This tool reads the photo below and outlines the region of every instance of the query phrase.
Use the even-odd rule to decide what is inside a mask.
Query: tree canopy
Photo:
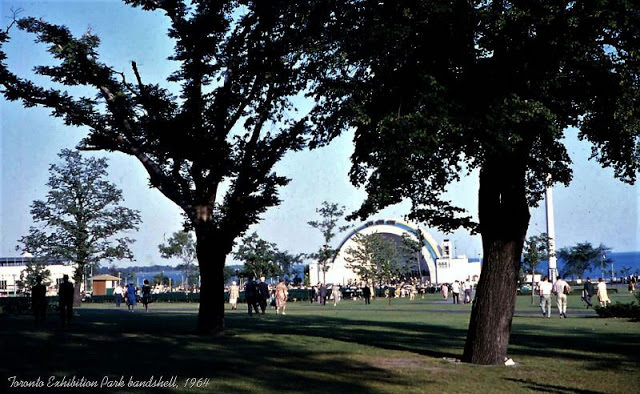
[[[178,268],[182,270],[185,276],[185,281],[184,285],[186,290],[189,290],[189,283],[196,279],[197,274],[194,279],[194,273],[193,265],[196,260],[196,244],[192,233],[181,231],[175,233],[168,239],[166,245],[164,242],[158,246],[162,258],[179,258],[182,262]]]
[[[78,264],[73,278],[78,290],[84,276],[84,268],[90,266],[98,268],[101,263],[124,259],[133,260],[133,255],[129,246],[135,241],[126,234],[137,229],[141,221],[138,211],[121,206],[123,200],[122,191],[108,180],[108,161],[103,158],[84,158],[79,152],[66,149],[58,153],[62,163],[55,163],[50,166],[50,175],[47,185],[49,189],[45,200],[36,200],[32,203],[30,212],[35,225],[29,228],[29,233],[19,239],[20,249],[42,259],[58,259]]]
[[[26,262],[26,268],[20,272],[20,279],[16,282],[21,290],[31,291],[32,287],[37,284],[37,277],[40,277],[43,285],[48,287],[51,283],[51,273],[44,261],[36,259]]]
[[[323,237],[323,245],[316,251],[308,256],[316,259],[323,274],[323,284],[325,281],[325,277],[326,273],[339,250],[332,247],[331,243],[337,234],[346,230],[350,227],[346,225],[340,226],[339,223],[344,217],[345,207],[335,203],[324,201],[321,207],[316,209],[316,213],[320,215],[320,219],[306,222],[312,227],[320,231]]]
[[[420,261],[420,252],[423,246],[421,242],[415,239],[416,235],[412,236],[406,233],[403,233],[401,238],[402,242],[400,246],[399,254],[402,258],[404,262],[404,265],[402,270],[403,274],[412,276],[415,272],[420,280],[423,274]]]
[[[550,256],[554,255],[556,251],[549,251],[549,237],[545,232],[538,235],[530,236],[525,243],[523,249],[523,268],[527,274],[528,273],[534,274],[541,261],[548,261]]]
[[[411,217],[448,230],[463,226],[475,229],[478,225],[462,209],[442,198],[447,186],[472,170],[513,164],[521,168],[529,204],[533,204],[541,198],[546,186],[557,182],[568,184],[571,179],[570,160],[562,140],[564,129],[574,126],[580,129],[579,138],[594,142],[593,157],[604,166],[612,167],[617,177],[626,182],[635,182],[640,165],[638,134],[638,77],[640,58],[637,47],[640,17],[635,3],[627,0],[582,2],[560,1],[529,3],[502,1],[387,1],[351,0],[342,3],[328,28],[330,39],[317,55],[326,66],[326,73],[318,79],[317,94],[325,98],[315,110],[328,138],[344,127],[355,127],[356,133],[351,178],[354,184],[366,186],[369,198],[356,214],[361,218],[408,197],[413,203]]]
[[[276,246],[275,252],[273,258],[275,263],[279,268],[283,275],[288,276],[288,280],[294,281],[297,275],[297,272],[295,268],[296,265],[303,263],[303,258],[307,255],[300,253],[295,255],[291,253],[287,250],[281,251]],[[300,282],[303,278],[298,278]]]
[[[135,157],[149,174],[150,184],[183,210],[188,227],[195,229],[202,281],[198,332],[219,334],[224,331],[223,273],[225,260],[234,243],[268,208],[279,204],[278,188],[287,184],[289,180],[272,169],[286,152],[303,149],[309,140],[312,129],[306,114],[298,110],[293,100],[309,85],[306,58],[301,50],[318,29],[314,22],[328,12],[309,2],[269,1],[125,0],[126,4],[165,15],[170,24],[168,35],[175,44],[171,60],[178,68],[166,78],[170,85],[179,85],[179,94],[173,94],[166,86],[145,82],[145,72],[132,60],[130,70],[117,70],[102,62],[99,53],[100,38],[89,31],[76,35],[66,27],[33,17],[16,19],[10,29],[0,32],[0,86],[5,99],[21,101],[25,107],[42,106],[51,109],[52,115],[63,119],[67,125],[88,127],[89,133],[80,145],[80,149],[116,151]],[[35,41],[46,46],[55,64],[36,67],[37,81],[50,80],[51,84],[41,84],[27,76],[18,75],[8,68],[4,44],[10,40],[12,27],[34,34]],[[95,95],[79,97],[60,89],[59,85],[93,91]]]
[[[355,272],[363,279],[374,283],[381,284],[385,283],[390,284],[395,276],[399,275],[402,270],[402,265],[400,264],[397,247],[394,241],[379,233],[365,234],[359,233],[354,236],[355,246],[347,249],[345,259],[347,266]]]
[[[546,187],[557,183],[568,184],[571,179],[570,159],[562,138],[567,127],[579,128],[579,138],[593,142],[592,159],[613,170],[615,176],[625,182],[634,182],[640,169],[640,107],[637,100],[640,89],[640,11],[637,1],[621,0],[520,2],[508,1],[386,1],[352,0],[338,3],[327,26],[327,40],[317,47],[314,58],[325,66],[317,80],[315,94],[319,99],[313,117],[319,124],[318,137],[329,139],[349,126],[355,129],[355,151],[352,157],[351,181],[366,188],[368,198],[354,215],[362,218],[408,197],[412,204],[409,218],[449,231],[462,226],[481,233],[484,254],[482,271],[473,306],[463,360],[483,364],[499,364],[506,358],[522,249],[530,218],[529,208],[538,204]],[[479,172],[478,220],[446,198],[447,186],[475,170]]]
[[[260,238],[256,232],[242,238],[234,253],[235,258],[244,263],[243,275],[252,278],[268,277],[280,275],[284,272],[276,262],[277,246],[273,243],[268,242]]]
[[[582,278],[585,272],[595,269],[602,268],[600,269],[608,268],[608,265],[612,260],[605,255],[612,249],[602,244],[595,248],[588,242],[583,242],[571,247],[565,247],[560,249],[557,253],[558,257],[563,260],[563,275],[577,276]]]

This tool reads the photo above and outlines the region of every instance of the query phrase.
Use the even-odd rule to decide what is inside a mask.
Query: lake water
[[[173,286],[177,286],[181,285],[184,276],[183,271],[179,270],[175,270],[169,271],[165,270],[165,271],[136,272],[134,281],[138,287],[142,286],[145,279],[149,280],[149,282],[152,282],[152,279],[160,274],[164,274],[164,276],[170,278]]]

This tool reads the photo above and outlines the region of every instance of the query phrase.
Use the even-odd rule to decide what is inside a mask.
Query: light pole
[[[555,282],[557,275],[557,262],[554,251],[555,251],[555,225],[554,221],[553,198],[551,186],[547,186],[545,193],[545,200],[548,242],[549,260],[548,275],[552,283]],[[551,177],[549,174],[546,181],[549,181]]]
[[[615,277],[614,273],[613,260],[611,263],[611,272],[612,284],[614,281],[614,275]]]

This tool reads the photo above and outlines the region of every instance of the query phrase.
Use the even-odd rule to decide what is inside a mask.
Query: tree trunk
[[[222,244],[224,238],[216,236],[217,233],[209,222],[196,226],[197,247],[196,248],[201,278],[200,301],[197,325],[197,330],[199,334],[206,335],[223,335],[225,330],[224,317],[224,267],[227,253],[231,250],[231,246]]]
[[[84,277],[85,264],[78,263],[78,265],[74,272],[73,278],[74,282],[74,289],[73,306],[74,308],[81,307],[82,303],[81,287]]]
[[[510,162],[506,160],[495,161],[484,165],[480,174],[479,207],[480,230],[482,237],[484,258],[480,277],[474,301],[462,360],[476,364],[500,364],[506,359],[512,319],[515,306],[518,275],[522,250],[530,217],[525,190],[525,169],[516,159]]]
[[[80,284],[79,282],[75,282],[74,285],[73,307],[81,307],[82,305],[82,298]]]
[[[531,302],[532,306],[534,304],[535,286],[535,270],[532,270],[531,290]]]

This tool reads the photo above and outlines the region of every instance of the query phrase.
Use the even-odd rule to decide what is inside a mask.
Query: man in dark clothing
[[[258,301],[262,314],[265,314],[266,307],[267,305],[267,301],[270,297],[270,294],[268,286],[265,281],[265,277],[261,277],[259,282],[258,285]]]
[[[327,288],[325,284],[323,283],[321,283],[319,289],[319,301],[321,305],[325,305],[326,301],[327,292]]]
[[[364,300],[365,300],[365,304],[370,304],[371,292],[370,288],[366,283],[362,288],[362,292]]]
[[[594,287],[589,277],[587,277],[583,287],[582,298],[586,303],[587,304],[586,308],[592,307],[592,303],[590,302],[591,298],[594,293],[595,292]]]
[[[74,288],[73,283],[69,282],[69,276],[65,274],[59,288],[59,304],[61,319],[63,326],[65,326],[69,324],[71,320],[73,312]]]
[[[314,285],[309,291],[309,299],[310,303],[313,303],[316,297],[316,288]]]
[[[247,303],[248,309],[248,315],[252,315],[254,309],[257,315],[258,311],[257,298],[257,288],[255,283],[251,277],[245,285],[245,298]]]
[[[36,278],[36,284],[32,288],[31,296],[32,300],[32,309],[34,314],[35,320],[35,326],[38,327],[45,321],[47,304],[46,297],[46,287],[42,283],[42,278],[39,274]]]

